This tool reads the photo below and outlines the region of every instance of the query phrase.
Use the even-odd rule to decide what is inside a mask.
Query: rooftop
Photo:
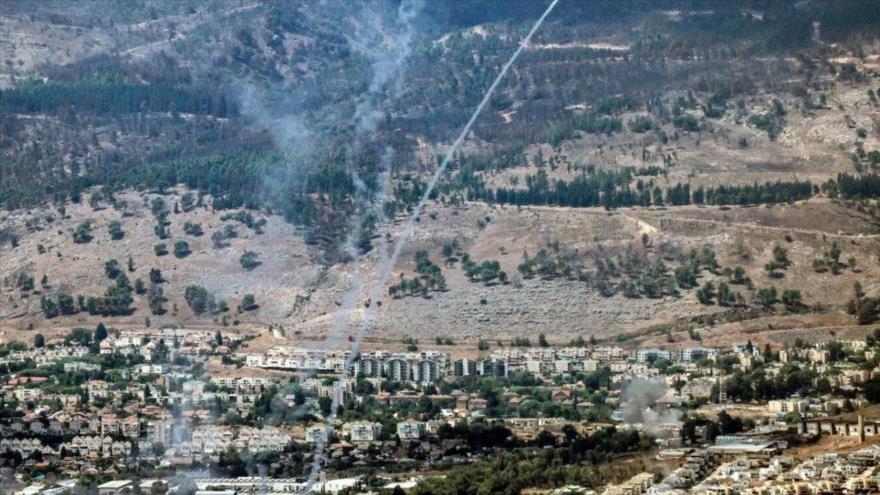
[[[98,486],[98,489],[113,489],[126,487],[132,483],[131,480],[113,480]]]

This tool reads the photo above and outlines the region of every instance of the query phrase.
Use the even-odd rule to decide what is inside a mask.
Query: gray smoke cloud
[[[404,62],[411,52],[412,42],[416,33],[415,20],[424,5],[423,0],[403,0],[397,9],[397,16],[390,30],[382,12],[362,5],[358,17],[362,22],[355,25],[356,30],[350,39],[353,45],[371,61],[372,75],[368,92],[358,101],[355,111],[355,120],[358,132],[362,134],[374,132],[382,116],[388,99],[399,96],[403,86],[402,70]]]
[[[306,147],[314,137],[309,127],[301,115],[299,110],[294,102],[295,98],[288,98],[281,101],[282,107],[271,107],[272,102],[278,103],[278,101],[251,83],[244,83],[239,90],[238,97],[244,115],[254,121],[259,128],[264,129],[271,135],[275,143],[282,149],[300,150]]]
[[[327,89],[327,85],[345,87],[320,78],[348,78],[350,74],[310,74],[304,81],[261,84],[243,81],[235,92],[242,114],[255,130],[267,132],[277,148],[286,154],[286,166],[266,171],[260,193],[265,201],[280,198],[291,190],[304,191],[308,177],[322,158],[330,153],[335,123],[350,121],[355,134],[354,146],[357,150],[364,141],[372,138],[391,101],[402,93],[404,61],[410,55],[417,30],[415,22],[423,6],[423,0],[404,0],[398,4],[385,0],[376,2],[332,0],[311,5],[315,15],[347,23],[347,29],[340,29],[350,49],[363,58],[371,71],[364,91],[344,103],[332,102],[318,109],[305,102],[318,100]],[[355,180],[355,187],[363,187],[363,183]]]
[[[354,182],[358,190],[359,202],[358,211],[352,218],[350,231],[343,246],[344,251],[350,259],[356,262],[363,258],[358,243],[364,234],[364,222],[370,218],[378,222],[387,222],[382,206],[387,199],[390,180],[390,162],[392,150],[387,147],[380,164],[380,169],[377,183],[378,187],[374,194],[370,193],[355,171],[353,171]],[[359,273],[353,269],[349,276],[349,285],[343,296],[339,309],[334,313],[335,326],[320,345],[322,349],[335,349],[351,331],[354,310],[363,291],[365,282]],[[385,237],[380,235],[377,255],[376,266],[381,266],[387,263],[387,241]]]
[[[320,151],[322,144],[304,117],[300,108],[301,94],[284,94],[260,88],[250,83],[243,83],[236,93],[243,116],[249,120],[255,128],[267,132],[277,148],[285,154],[286,166],[267,169],[262,178],[259,193],[263,201],[272,204],[292,190],[300,192],[305,191],[312,160]]]
[[[390,101],[400,93],[404,78],[403,64],[411,52],[411,46],[415,33],[415,20],[423,6],[423,0],[404,0],[398,7],[395,20],[387,20],[387,9],[374,9],[365,4],[360,5],[349,42],[371,62],[372,75],[368,91],[358,99],[354,113],[355,127],[359,138],[370,138],[369,134],[374,133]],[[365,222],[371,219],[384,220],[382,206],[387,197],[390,163],[393,150],[387,147],[379,165],[378,191],[372,192],[352,166],[348,170],[356,190],[357,210],[351,219],[348,234],[341,248],[347,259],[355,263],[361,259],[362,254],[359,242],[364,235]],[[335,348],[349,332],[352,314],[363,289],[363,280],[355,270],[349,276],[349,283],[335,316],[335,325],[321,345],[323,349]],[[377,264],[384,264],[387,254],[380,250]]]
[[[670,409],[658,407],[658,401],[666,394],[668,389],[664,381],[640,377],[636,377],[623,386],[621,393],[622,402],[621,407],[615,414],[625,423],[640,423],[647,428],[661,424],[665,424],[677,422],[681,414],[677,409]]]

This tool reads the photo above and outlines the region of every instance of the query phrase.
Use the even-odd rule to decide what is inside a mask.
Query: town
[[[0,0],[0,495],[880,495],[880,0]]]
[[[520,340],[491,346],[439,345],[433,350],[406,341],[392,350],[366,349],[357,354],[284,344],[257,353],[248,347],[253,337],[229,332],[172,328],[153,331],[108,329],[102,324],[94,329],[77,328],[62,338],[47,340],[39,333],[29,345],[15,340],[0,347],[0,370],[3,376],[0,457],[16,494],[29,495],[78,493],[76,487],[88,487],[103,495],[130,493],[296,493],[319,489],[326,493],[362,493],[412,489],[432,470],[487,459],[506,449],[561,448],[568,442],[611,434],[628,436],[626,452],[652,453],[650,471],[602,488],[569,485],[558,493],[867,493],[880,487],[880,410],[870,404],[880,400],[880,345],[875,335],[856,341],[800,342],[781,349],[744,342],[728,347],[631,348],[579,339],[566,346],[551,346],[542,335],[536,345]],[[319,444],[326,453],[327,468],[316,486],[307,486],[308,468]],[[838,451],[828,455],[820,446],[834,441]],[[379,470],[365,475],[367,465]]]

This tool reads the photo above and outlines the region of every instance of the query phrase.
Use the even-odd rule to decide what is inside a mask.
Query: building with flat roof
[[[133,487],[131,480],[113,480],[100,485],[97,487],[99,495],[119,495],[131,492]]]
[[[729,455],[770,456],[777,454],[779,450],[777,442],[775,441],[756,438],[731,435],[724,435],[716,437],[715,445],[709,447],[706,451],[712,454]]]

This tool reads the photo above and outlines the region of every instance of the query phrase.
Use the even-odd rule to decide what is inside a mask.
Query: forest
[[[118,79],[68,82],[30,80],[22,82],[10,89],[0,90],[0,113],[7,114],[28,113],[59,114],[65,111],[69,114],[86,113],[106,115],[146,112],[167,112],[208,114],[223,118],[234,115],[236,111],[234,104],[228,101],[225,95],[205,91],[201,89],[187,89],[162,83],[144,84],[131,84]]]
[[[466,173],[460,174],[457,186],[465,191],[468,200],[478,200],[492,203],[521,205],[551,205],[577,207],[604,207],[608,209],[622,207],[675,206],[692,204],[703,205],[748,205],[792,202],[807,199],[818,193],[818,189],[806,181],[786,182],[781,181],[739,186],[696,187],[692,192],[690,184],[679,184],[663,189],[639,179],[633,188],[629,187],[636,169],[624,169],[620,171],[591,171],[568,181],[559,179],[551,184],[544,170],[525,178],[526,188],[497,188],[493,190],[486,188],[479,176]]]

